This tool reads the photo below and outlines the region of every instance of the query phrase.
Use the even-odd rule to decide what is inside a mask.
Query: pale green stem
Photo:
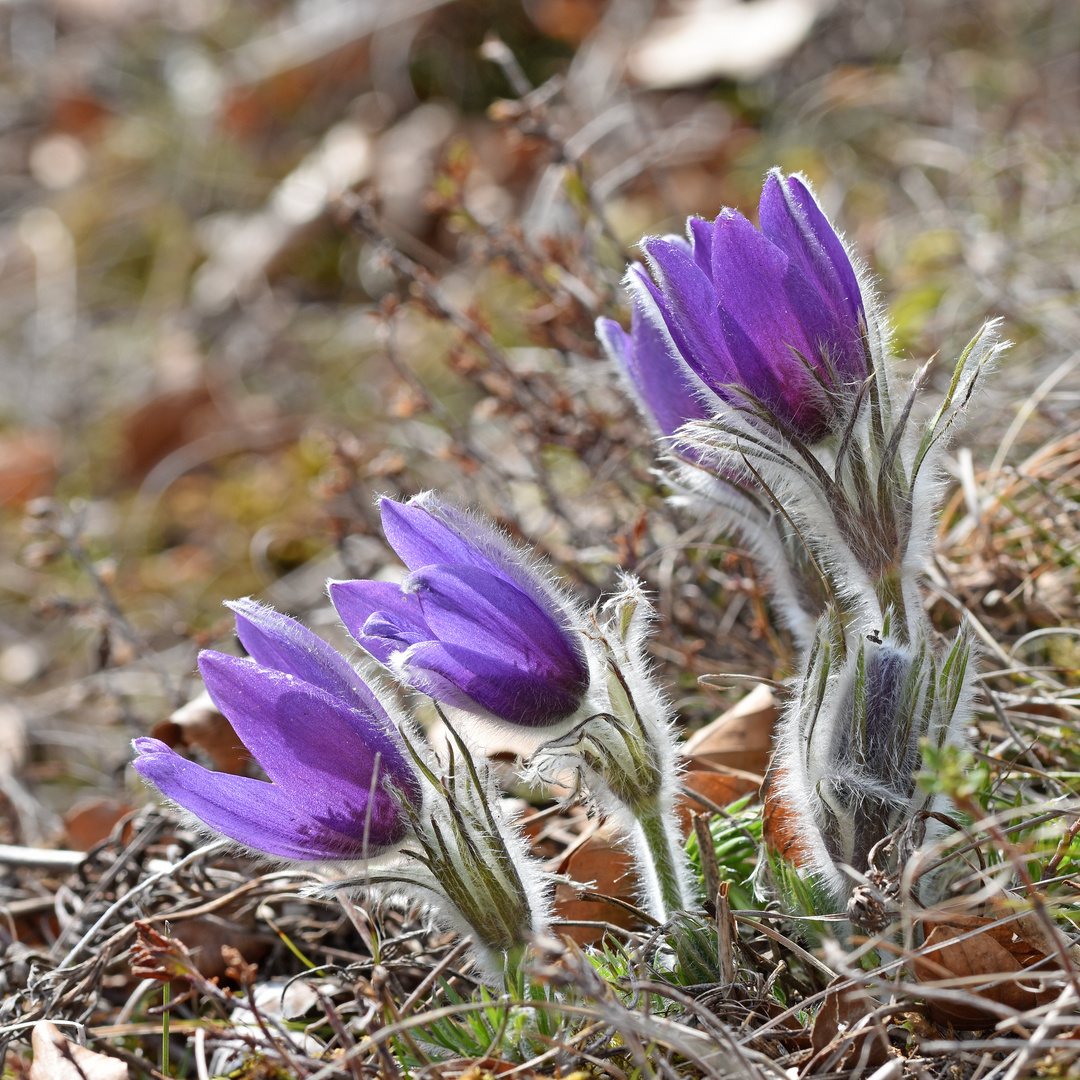
[[[163,1011],[162,1016],[162,1039],[161,1062],[161,1072],[166,1076],[170,1076],[170,1049],[169,1045],[170,1033],[170,1015],[169,1006],[171,1002],[171,983],[167,980],[163,983],[162,996]]]
[[[638,809],[636,815],[654,869],[657,887],[664,911],[654,913],[664,922],[675,912],[688,909],[691,905],[691,898],[684,896],[679,868],[683,850],[679,837],[674,833],[677,823],[672,813],[663,814],[657,802]]]

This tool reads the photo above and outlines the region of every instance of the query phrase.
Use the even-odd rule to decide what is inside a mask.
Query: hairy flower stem
[[[673,808],[670,775],[661,762],[672,761],[670,750],[656,741],[669,735],[666,728],[645,729],[633,699],[619,678],[613,679],[612,703],[615,712],[594,714],[563,737],[544,745],[534,760],[541,776],[557,776],[560,768],[568,765],[582,770],[586,788],[597,794],[634,846],[644,907],[659,921],[666,921],[675,911],[691,909],[694,905],[686,872],[686,859]]]
[[[641,867],[652,870],[656,880],[648,884],[654,885],[662,904],[663,912],[655,912],[665,920],[678,911],[688,910],[694,906],[693,899],[684,895],[679,869],[682,847],[680,838],[672,833],[678,826],[670,813],[664,814],[659,805],[654,804],[637,808],[636,814],[641,836],[649,855],[649,860],[641,860]]]

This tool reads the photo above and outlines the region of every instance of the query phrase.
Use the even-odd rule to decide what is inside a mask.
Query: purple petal
[[[785,287],[791,277],[792,261],[782,250],[768,240],[744,217],[735,211],[725,210],[717,219],[715,232],[713,276],[720,299],[725,332],[733,322],[754,345],[757,352],[768,360],[777,355],[790,357],[792,348],[808,358],[814,354],[814,343],[806,328],[795,319]],[[732,351],[742,375],[742,349]]]
[[[293,675],[338,697],[382,720],[388,730],[392,724],[380,702],[350,665],[335,649],[297,621],[247,598],[225,603],[235,613],[237,634],[252,659],[260,666]]]
[[[252,661],[205,651],[199,656],[199,667],[212,700],[232,724],[235,731],[269,777],[301,811],[325,821],[330,808],[339,808],[345,823],[366,810],[375,777],[375,810],[378,820],[392,820],[398,812],[395,800],[381,786],[386,778],[418,805],[420,798],[419,783],[395,732],[388,731],[383,724],[322,690],[291,675],[258,666]]]
[[[466,566],[432,566],[412,574],[405,585],[410,591],[415,589],[425,619],[436,640],[488,655],[498,656],[519,670],[543,677],[567,692],[580,698],[588,684],[588,669],[581,650],[566,630],[557,625],[520,590],[486,571]]]
[[[846,250],[809,188],[796,176],[783,177],[779,170],[773,170],[765,182],[759,207],[759,216],[762,232],[790,256],[798,261],[804,272],[852,323],[857,323],[864,310],[859,283]]]
[[[688,409],[684,384],[665,380],[672,370],[669,357],[674,350],[708,389],[730,404],[741,405],[751,396],[767,406],[786,430],[810,443],[823,438],[835,416],[830,392],[864,381],[868,373],[865,314],[856,276],[843,245],[803,181],[772,171],[764,187],[760,205],[761,232],[735,210],[723,210],[714,223],[691,217],[687,223],[688,242],[667,237],[642,240],[652,278],[639,266],[631,267],[627,278],[643,328],[633,325],[629,337],[608,323],[598,323],[598,332],[613,357],[628,373],[641,400],[665,433],[677,430],[679,417],[711,412],[712,404],[691,379],[692,404]],[[649,364],[657,374],[650,383]]]
[[[739,369],[739,382],[769,405],[811,442],[826,431],[830,408],[800,356],[808,362],[816,362],[822,341],[833,339],[836,325],[802,274],[783,251],[760,234],[740,213],[725,210],[718,218],[714,243],[714,275],[721,300],[721,319],[726,340]]]
[[[689,420],[707,418],[708,412],[699,397],[709,391],[687,366],[658,328],[635,307],[632,314],[632,334],[628,335],[617,323],[607,319],[597,320],[597,335],[611,358],[629,379],[642,410],[653,422],[663,435],[670,436]]]
[[[470,544],[456,531],[446,525],[427,509],[412,502],[404,504],[383,497],[380,503],[383,530],[389,543],[408,568],[412,570],[438,563],[472,565],[496,572],[498,568],[475,546]]]
[[[357,642],[383,664],[387,664],[393,654],[415,641],[430,640],[433,636],[423,617],[418,600],[414,595],[404,593],[398,584],[371,581],[330,581],[329,586],[330,597],[345,627]],[[397,628],[394,633],[384,634],[380,630],[391,625]],[[377,620],[369,631],[369,624],[373,619]]]
[[[284,858],[308,860],[365,858],[399,842],[406,835],[405,819],[397,807],[391,816],[374,808],[368,826],[367,849],[364,844],[365,807],[352,807],[361,813],[343,820],[340,806],[327,807],[328,814],[320,816],[299,808],[279,786],[245,777],[213,772],[185,759],[155,739],[137,739],[134,745],[140,756],[133,762],[135,769],[171,799],[204,821],[209,827],[245,845]]]
[[[661,316],[676,346],[692,369],[712,388],[737,381],[736,369],[720,326],[717,288],[689,254],[666,241],[652,239],[641,242],[659,284],[663,299],[659,300],[642,274],[638,277],[646,291],[636,290],[644,311],[648,313],[647,297],[651,298]]]
[[[547,678],[524,671],[490,655],[478,653],[458,644],[432,642],[411,647],[401,658],[402,675],[414,686],[438,700],[469,710],[477,704],[499,718],[522,726],[539,727],[558,721],[573,713],[580,704],[580,696],[568,692]]]
[[[414,622],[391,611],[376,611],[365,622],[362,630],[364,638],[380,638],[399,643],[402,648],[423,641],[430,640],[432,636],[430,630],[426,632]]]
[[[500,575],[473,565],[430,565],[415,572],[407,579],[403,591],[380,582],[333,582],[330,587],[331,596],[346,626],[362,645],[390,665],[411,685],[445,702],[469,709],[481,706],[512,722],[536,725],[562,718],[577,709],[588,683],[588,668],[581,648],[567,630],[520,589]]]
[[[810,191],[797,177],[783,178],[779,170],[773,170],[766,181],[761,198],[759,214],[763,234],[793,259],[821,297],[833,311],[838,332],[831,343],[833,362],[839,374],[852,381],[860,381],[868,375],[868,364],[863,339],[865,316],[860,289],[847,252]]]
[[[690,217],[687,222],[687,230],[691,241],[693,257],[695,261],[705,274],[711,277],[712,271],[712,255],[714,223],[698,217]]]
[[[405,515],[397,512],[403,510],[410,514],[409,531],[415,534],[427,533],[439,538],[438,547],[454,557],[436,558],[423,562],[416,561],[424,553],[422,536],[417,539],[402,538],[412,549],[413,561],[402,557],[411,570],[438,563],[473,566],[487,571],[520,589],[558,625],[564,624],[569,617],[566,603],[538,569],[494,526],[482,518],[464,511],[440,498],[434,492],[428,491],[415,496],[405,507],[395,503],[389,517],[396,528]],[[382,503],[385,522],[387,519],[387,500]],[[388,535],[397,550],[397,542]]]
[[[606,318],[598,318],[595,329],[597,336],[609,357],[623,372],[632,378],[637,389],[637,381],[634,377],[634,364],[632,358],[631,342],[630,335],[614,320]]]

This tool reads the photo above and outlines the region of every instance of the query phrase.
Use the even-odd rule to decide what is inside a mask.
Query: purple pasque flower
[[[372,581],[342,581],[330,583],[330,595],[345,625],[357,642],[408,684],[442,702],[475,713],[479,710],[511,723],[534,728],[558,722],[578,711],[589,685],[589,666],[581,639],[571,628],[574,608],[497,529],[426,492],[403,504],[385,498],[380,503],[385,536],[411,572],[401,585]]]
[[[215,830],[247,846],[280,857],[303,860],[366,859],[398,844],[409,832],[406,803],[418,809],[422,801],[420,781],[394,723],[369,687],[330,645],[292,619],[247,599],[227,604],[236,613],[237,633],[251,658],[244,659],[208,650],[200,654],[199,667],[210,695],[271,782],[206,770],[153,738],[136,739],[134,768],[167,796]]]
[[[773,169],[766,180],[759,206],[760,231],[736,210],[724,209],[714,222],[690,217],[685,241],[682,237],[646,238],[642,243],[653,277],[633,267],[627,279],[645,319],[659,329],[690,368],[718,396],[734,406],[763,407],[785,431],[809,443],[818,442],[836,425],[834,395],[863,382],[870,372],[866,313],[857,278],[844,246],[819,207],[806,182]]]

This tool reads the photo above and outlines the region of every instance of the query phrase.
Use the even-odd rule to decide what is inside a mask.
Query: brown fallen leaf
[[[240,951],[244,957],[257,964],[263,960],[277,941],[275,937],[246,928],[236,923],[214,915],[207,915],[173,924],[172,936],[187,948],[199,972],[208,979],[225,976],[228,964],[223,953],[223,946],[230,946]]]
[[[684,791],[677,797],[676,810],[684,836],[689,836],[691,814],[703,811],[703,805],[693,798],[693,793],[700,795],[716,806],[724,807],[744,795],[757,790],[761,782],[761,777],[738,770],[700,767],[704,763],[690,759],[681,780]]]
[[[761,786],[764,780],[761,774],[730,767],[714,765],[698,757],[686,758],[687,770],[683,777],[683,786],[699,793],[713,801],[723,805],[751,792],[756,792]]]
[[[830,984],[825,999],[815,1015],[811,1031],[811,1047],[814,1055],[804,1068],[802,1075],[810,1075],[824,1067],[830,1072],[838,1072],[858,1066],[874,1068],[882,1065],[892,1056],[888,1036],[880,1022],[868,1026],[852,1037],[846,1034],[863,1018],[870,1015],[878,1004],[864,988],[856,986],[839,987],[850,980],[840,975]],[[840,1056],[837,1060],[834,1055],[842,1049]]]
[[[1001,929],[1012,929],[1014,937],[1022,940],[1036,956],[1057,957],[1060,946],[1048,929],[1046,924],[1033,909],[1020,913],[1012,925]],[[993,912],[999,918],[1016,911],[1004,897],[992,896],[990,900]],[[1062,942],[1071,961],[1075,965],[1080,966],[1080,945],[1075,944],[1069,945],[1067,937]],[[1014,953],[1025,967],[1036,961],[1025,961],[1021,955]],[[1041,902],[1046,906],[1047,900],[1045,893],[1039,893]]]
[[[594,834],[572,852],[559,870],[590,891],[634,902],[636,881],[632,856],[611,836],[603,831]],[[554,902],[554,919],[559,920],[583,920],[605,922],[629,929],[638,927],[631,912],[612,904],[579,899],[580,887],[560,883],[556,888]],[[584,927],[556,927],[556,933],[569,937],[580,945],[594,944],[602,939],[604,931],[600,928]]]
[[[174,923],[168,935],[148,923],[136,922],[136,941],[130,953],[131,976],[142,979],[150,978],[162,981],[184,980],[199,988],[228,974],[238,955],[249,957],[256,964],[266,956],[277,940],[273,935],[258,932],[235,922],[210,914]]]
[[[198,749],[208,756],[216,770],[241,775],[250,759],[250,753],[236,735],[228,721],[215,706],[208,693],[204,692],[152,727],[149,734],[174,749]]]
[[[683,751],[686,755],[713,764],[762,775],[767,768],[774,729],[779,716],[779,708],[775,696],[767,686],[759,684],[756,688],[720,716],[693,734],[685,743]]]
[[[68,847],[79,850],[88,850],[109,837],[117,823],[135,808],[126,803],[103,797],[91,797],[78,800],[63,817],[65,832],[65,842]]]
[[[546,35],[578,46],[599,24],[605,5],[601,0],[533,0],[525,5],[530,20]]]
[[[92,1051],[69,1040],[54,1023],[42,1020],[34,1025],[32,1036],[33,1061],[28,1074],[28,1080],[128,1080],[130,1075],[127,1064],[114,1058]]]
[[[149,923],[135,921],[136,940],[131,949],[129,962],[132,975],[136,978],[166,981],[187,977],[199,969],[192,954],[183,942],[159,931]]]
[[[96,140],[102,133],[108,122],[115,114],[101,95],[85,85],[64,80],[63,87],[57,87],[49,104],[49,131],[77,137],[85,143]]]
[[[248,962],[239,949],[232,945],[226,944],[221,946],[221,953],[226,965],[225,973],[226,977],[238,983],[247,990],[254,987],[258,971],[258,965]]]
[[[199,437],[226,428],[230,423],[219,408],[214,396],[205,384],[165,391],[145,401],[129,414],[123,425],[123,468],[131,479],[141,479],[162,459]]]
[[[486,1057],[479,1059],[450,1059],[439,1062],[439,1074],[447,1080],[486,1080],[506,1074],[511,1074],[518,1080],[538,1080],[543,1075],[528,1067],[522,1072],[523,1066],[502,1060]]]
[[[913,961],[912,967],[917,980],[928,985],[954,978],[980,977],[978,984],[962,986],[965,992],[1023,1011],[1056,999],[1057,990],[1049,989],[1040,991],[1022,981],[1021,973],[1028,967],[1045,960],[1046,956],[1008,925],[990,926],[995,920],[979,916],[949,915],[947,921],[932,926],[924,939],[927,951]],[[929,1013],[936,1022],[959,1028],[977,1028],[996,1023],[1000,1017],[995,1013],[964,1002],[935,999],[928,1002]],[[964,936],[981,928],[985,928],[970,938]]]
[[[243,56],[244,80],[229,86],[219,117],[226,136],[243,139],[257,139],[291,121],[298,109],[337,91],[352,96],[359,92],[367,75],[370,47],[367,35],[356,37],[347,30],[333,39],[339,47],[320,47],[317,29],[314,35],[306,35],[301,27],[288,27],[288,33],[279,34],[279,41],[295,41],[296,53],[292,55],[288,44],[268,50],[250,50]],[[307,22],[313,26],[319,20],[308,18]],[[385,25],[391,25],[392,19],[387,17]],[[362,16],[363,8],[357,5],[357,10]]]

